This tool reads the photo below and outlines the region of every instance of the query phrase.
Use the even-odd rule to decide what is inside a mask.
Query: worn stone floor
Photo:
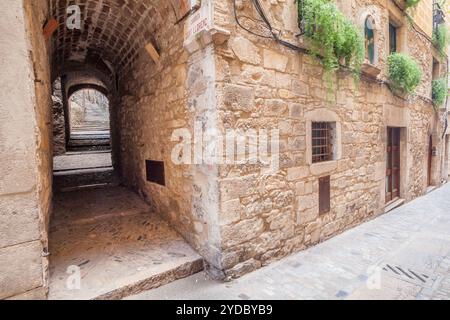
[[[54,202],[54,213],[51,221],[50,234],[50,280],[49,299],[117,299],[165,284],[171,281],[191,275],[203,269],[203,262],[200,256],[162,219],[150,211],[147,205],[134,193],[122,187],[110,187],[108,188],[92,188],[56,194]]]
[[[286,258],[229,283],[220,283],[208,279],[204,272],[156,289],[129,298],[132,299],[250,299],[450,299],[450,183],[389,213],[346,232],[321,244]]]

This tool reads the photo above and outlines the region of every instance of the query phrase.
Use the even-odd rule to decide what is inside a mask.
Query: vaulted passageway
[[[85,0],[73,1],[68,9],[66,0],[50,0],[51,16],[56,18],[59,25],[52,38],[53,47],[51,53],[52,77],[61,79],[61,94],[65,139],[65,153],[54,158],[54,210],[50,223],[49,243],[50,261],[49,297],[54,299],[67,298],[116,298],[144,288],[161,285],[168,280],[186,276],[203,268],[200,256],[156,214],[158,193],[165,192],[161,187],[144,185],[142,170],[147,160],[163,160],[169,153],[164,151],[168,138],[162,135],[156,140],[149,135],[150,130],[164,130],[162,121],[173,121],[175,111],[169,103],[179,101],[177,108],[183,108],[184,92],[172,86],[171,79],[175,79],[180,88],[184,87],[183,68],[183,29],[177,24],[181,11],[169,1],[105,0],[101,1]],[[175,92],[176,97],[163,99],[167,105],[157,105],[162,90]],[[76,288],[76,281],[68,287],[69,275],[76,276],[78,271],[82,279],[80,287]],[[152,206],[145,203],[125,187],[141,193]],[[156,56],[148,55],[149,46]],[[142,97],[146,97],[144,114]],[[145,187],[149,189],[146,194],[141,190]],[[168,277],[161,276],[168,272],[172,274]],[[170,171],[165,177],[171,178]],[[178,69],[171,75],[173,68]],[[111,153],[112,163],[108,158]],[[72,21],[72,27],[67,24]]]
[[[93,249],[104,230],[115,239],[122,239],[116,245],[136,245],[150,250],[152,226],[130,238],[124,231],[130,226],[148,222],[142,217],[155,218],[156,225],[167,223],[173,230],[167,233],[169,243],[172,231],[177,233],[204,259],[217,270],[221,270],[218,197],[217,168],[180,164],[173,153],[175,131],[193,132],[196,121],[202,121],[207,129],[215,126],[217,117],[214,88],[215,66],[211,36],[202,44],[191,29],[200,22],[195,14],[201,11],[211,17],[213,9],[209,1],[198,3],[187,0],[42,0],[38,1],[24,0],[10,6],[0,13],[0,26],[12,31],[5,35],[6,44],[17,49],[14,53],[2,50],[2,72],[9,74],[20,73],[20,82],[11,94],[6,94],[7,110],[6,119],[14,120],[4,129],[13,137],[4,144],[13,165],[8,165],[0,194],[7,203],[8,233],[0,239],[0,251],[3,261],[12,261],[1,267],[0,299],[19,296],[46,298],[56,280],[64,286],[69,265],[57,265],[71,260],[84,277],[90,266],[83,250],[68,250],[81,238],[86,238],[82,247]],[[97,90],[108,99],[109,119],[109,132],[107,144],[102,143],[105,123],[83,126],[71,122],[74,111],[70,106],[71,99],[82,90]],[[125,199],[125,203],[141,201],[148,209],[137,212],[127,205],[121,212],[103,212],[102,206],[115,205],[115,199]],[[97,265],[99,270],[112,266],[113,250]],[[81,220],[85,230],[78,235],[66,231],[78,229]],[[85,139],[86,128],[97,136],[92,139]],[[151,258],[148,265],[132,267],[149,270],[153,267]],[[134,218],[115,219],[116,214]],[[94,218],[86,221],[82,216],[90,214]],[[98,250],[110,250],[100,243]],[[77,291],[58,295],[67,297]],[[13,64],[19,65],[22,69],[14,70]],[[17,210],[23,210],[24,215],[16,215]],[[128,288],[122,278],[118,283]]]
[[[57,28],[47,34],[47,52],[52,86],[54,135],[53,184],[53,211],[49,219],[48,243],[49,269],[49,297],[53,299],[68,298],[115,298],[197,272],[203,268],[202,258],[161,217],[161,204],[169,199],[168,195],[177,183],[171,184],[172,177],[180,179],[179,169],[168,170],[170,131],[167,123],[185,115],[185,94],[184,87],[187,56],[183,49],[184,29],[177,23],[187,11],[178,1],[92,0],[78,0],[74,1],[50,0],[47,4],[46,26],[57,23]],[[145,182],[147,159],[166,163],[165,188]],[[180,205],[176,205],[172,214],[178,219]],[[77,288],[77,276],[81,277],[81,283]]]

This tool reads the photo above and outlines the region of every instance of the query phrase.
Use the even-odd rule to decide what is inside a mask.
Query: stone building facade
[[[447,181],[450,145],[446,123],[447,108],[434,109],[431,98],[431,82],[434,76],[447,74],[447,63],[432,45],[433,0],[422,0],[414,13],[413,26],[409,25],[400,0],[336,0],[338,7],[363,33],[365,20],[370,17],[375,29],[375,62],[363,66],[364,73],[358,83],[345,69],[333,75],[331,93],[320,61],[304,52],[293,50],[268,37],[259,37],[244,30],[242,26],[265,33],[253,22],[259,18],[252,1],[236,0],[145,1],[131,0],[77,0],[72,2],[81,7],[85,24],[81,31],[66,29],[66,0],[22,0],[0,11],[0,26],[11,31],[0,36],[1,64],[1,129],[0,133],[1,151],[0,298],[9,298],[26,293],[26,297],[45,297],[48,277],[47,242],[51,206],[52,142],[52,82],[61,77],[61,94],[65,111],[67,97],[79,87],[96,87],[109,97],[113,162],[125,185],[134,190],[174,227],[202,256],[211,274],[222,279],[238,277],[291,253],[311,246],[386,212],[391,207],[416,198]],[[228,162],[224,158],[208,163],[195,158],[195,150],[204,155],[225,148],[221,139],[231,130],[238,132],[277,132],[278,151],[271,149],[270,160],[278,159],[276,169],[259,161],[248,163]],[[390,91],[386,63],[389,52],[389,21],[396,24],[398,32],[398,50],[418,60],[423,75],[416,96],[401,96]],[[294,1],[260,1],[269,21],[280,38],[304,49],[308,46],[299,34],[297,8]],[[386,188],[388,136],[397,135],[399,157],[398,194],[388,202]],[[328,124],[332,132],[332,157],[323,162],[313,162],[313,129],[319,122]],[[159,161],[164,167],[164,183],[148,182],[149,161]],[[54,16],[60,25],[51,40],[45,39],[41,28]],[[180,142],[187,143],[178,133],[188,134],[192,139],[192,154],[186,158],[185,149],[175,149]],[[201,132],[211,132],[199,148],[195,142]],[[8,79],[16,75],[23,78],[13,90]],[[242,152],[252,158],[251,149],[248,145]]]
[[[416,26],[422,33],[408,26],[404,12],[391,1],[336,1],[339,7],[362,31],[367,16],[374,20],[376,57],[375,67],[381,71],[377,78],[363,77],[357,89],[351,76],[342,71],[337,73],[334,92],[329,99],[323,69],[312,56],[298,53],[269,41],[251,35],[236,25],[232,12],[232,1],[217,3],[217,20],[221,28],[230,31],[230,37],[226,44],[217,47],[216,62],[220,117],[223,128],[256,127],[279,127],[280,133],[281,171],[269,176],[259,167],[239,166],[221,166],[219,172],[221,214],[225,215],[221,222],[222,266],[232,277],[257,268],[294,251],[304,249],[385,212],[386,208],[386,171],[387,127],[400,128],[400,198],[408,201],[424,194],[430,185],[438,186],[448,178],[448,172],[442,172],[442,156],[448,158],[448,150],[443,147],[443,110],[435,112],[430,99],[433,59],[440,60],[430,41],[432,30],[432,1],[422,1],[416,11]],[[390,19],[397,21],[401,35],[400,51],[410,55],[419,62],[424,75],[415,97],[405,98],[394,95],[387,85],[388,28]],[[312,164],[311,155],[311,122],[334,121],[340,128],[335,142],[339,150],[332,161]],[[266,3],[265,9],[275,29],[281,31],[284,38],[296,44],[298,31],[295,4],[288,2],[270,4]],[[319,215],[319,179],[330,175],[331,211]],[[231,94],[239,95],[243,104],[230,109],[226,96]],[[252,16],[251,6],[242,4],[242,16]],[[430,135],[436,152],[429,161]],[[441,76],[447,74],[445,58],[439,69]]]

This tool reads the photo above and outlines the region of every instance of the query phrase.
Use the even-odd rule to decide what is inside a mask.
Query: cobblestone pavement
[[[450,183],[441,188],[374,220],[357,227],[319,245],[284,259],[229,283],[222,283],[209,280],[203,272],[130,298],[135,299],[318,299],[450,299]]]

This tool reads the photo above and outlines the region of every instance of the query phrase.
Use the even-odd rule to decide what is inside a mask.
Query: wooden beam
[[[158,63],[160,59],[160,55],[152,43],[150,41],[145,47],[146,50],[152,59],[155,63]]]
[[[43,29],[43,33],[45,40],[49,40],[58,27],[58,22],[55,18],[51,18],[45,25]]]

